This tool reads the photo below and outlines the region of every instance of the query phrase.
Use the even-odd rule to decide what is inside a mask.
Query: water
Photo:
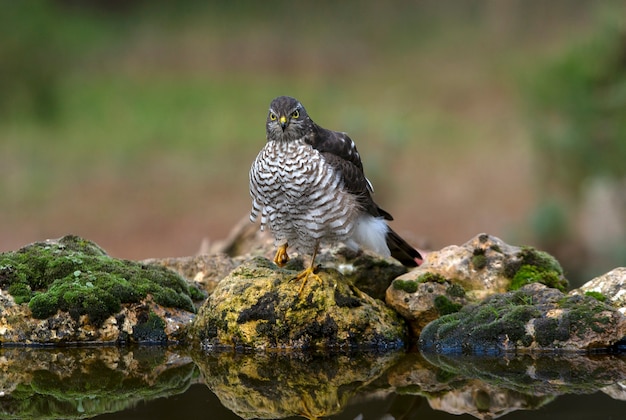
[[[465,418],[548,419],[622,419],[626,410],[626,357],[608,355],[586,356],[500,357],[496,358],[424,356],[416,352],[379,354],[366,353],[329,355],[305,353],[236,354],[230,353],[207,354],[174,347],[91,347],[87,348],[0,348],[0,419],[84,418],[109,419],[154,419],[198,418],[221,419],[259,418],[404,419],[461,419]]]

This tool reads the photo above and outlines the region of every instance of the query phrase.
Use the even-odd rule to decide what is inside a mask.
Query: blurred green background
[[[219,240],[250,211],[247,178],[250,164],[265,141],[264,123],[270,99],[285,94],[300,98],[315,121],[328,128],[348,132],[358,145],[379,204],[396,216],[392,226],[419,246],[433,249],[464,242],[477,233],[487,232],[515,244],[532,244],[555,254],[573,279],[587,279],[626,262],[626,1],[507,0],[475,1],[278,1],[0,0],[0,251],[13,250],[29,242],[74,233],[95,241],[112,255],[132,259],[194,254],[203,239]]]

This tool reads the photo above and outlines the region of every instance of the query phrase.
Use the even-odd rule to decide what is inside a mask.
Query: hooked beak
[[[288,121],[286,117],[284,116],[280,116],[279,121],[281,127],[283,131],[285,130],[288,124]]]

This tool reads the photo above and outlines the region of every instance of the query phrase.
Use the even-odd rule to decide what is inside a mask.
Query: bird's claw
[[[301,296],[307,282],[309,278],[313,278],[321,284],[322,284],[322,280],[315,272],[317,267],[311,266],[296,275],[291,281],[302,281],[301,285],[298,292],[298,296]]]
[[[284,243],[284,245],[279,246],[275,255],[273,262],[280,267],[283,267],[289,261],[289,257],[287,253],[287,249],[288,245]]]

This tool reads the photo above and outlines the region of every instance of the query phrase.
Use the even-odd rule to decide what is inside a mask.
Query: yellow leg
[[[306,284],[307,280],[311,277],[316,280],[321,284],[322,282],[321,278],[315,273],[315,258],[318,251],[318,246],[316,246],[313,254],[311,260],[310,265],[306,269],[299,273],[292,280],[298,281],[302,281],[298,294],[300,297],[302,293]]]
[[[289,260],[289,255],[288,257],[287,250],[288,244],[286,243],[279,247],[274,258],[273,262],[279,266],[279,267],[283,267]]]

